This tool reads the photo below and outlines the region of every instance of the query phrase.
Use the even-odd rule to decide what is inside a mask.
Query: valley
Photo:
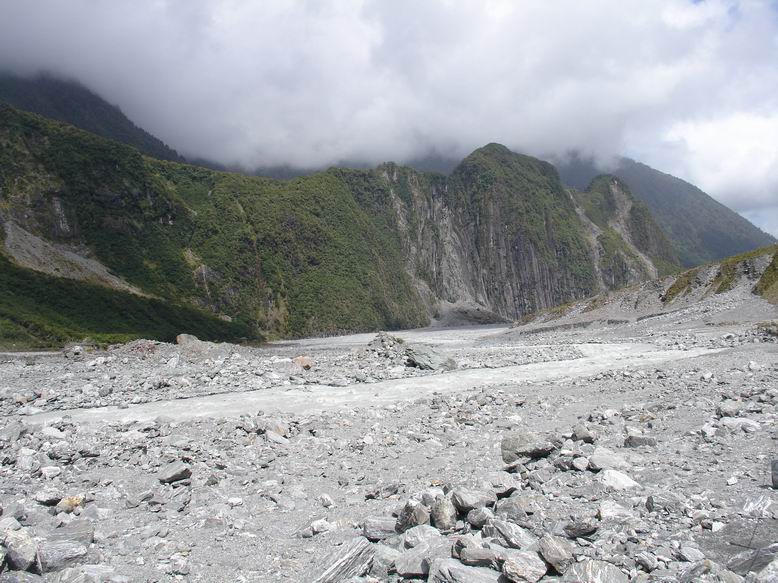
[[[778,308],[753,290],[771,286],[772,251],[766,250],[686,276],[654,280],[536,315],[521,324],[442,328],[273,342],[258,349],[180,336],[176,345],[141,339],[101,351],[75,345],[60,353],[5,355],[0,361],[3,464],[0,469],[9,581],[338,581],[363,582],[424,580],[436,583],[544,581],[617,583],[663,581],[770,582],[778,564],[778,501],[774,457],[778,423]]]

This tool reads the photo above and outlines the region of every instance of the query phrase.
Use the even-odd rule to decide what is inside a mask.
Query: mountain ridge
[[[156,137],[135,124],[117,106],[113,105],[86,87],[74,81],[64,80],[48,74],[42,73],[30,77],[26,77],[0,72],[0,101],[21,109],[70,124],[100,136],[118,141],[134,147],[147,155],[161,159],[175,161],[184,161],[183,157]]]
[[[508,319],[589,295],[599,289],[595,279],[592,250],[583,234],[576,203],[552,165],[492,143],[471,153],[449,177],[390,164],[369,171],[339,168],[285,181],[227,173],[142,156],[136,149],[3,104],[0,108],[0,188],[0,220],[45,242],[85,253],[117,278],[148,296],[192,306],[269,336],[299,336],[422,326],[452,305]]]
[[[633,194],[648,206],[658,223],[670,237],[676,253],[685,267],[693,267],[775,243],[775,237],[763,232],[740,215],[714,199],[697,187],[681,179],[622,156],[608,172],[623,180]],[[565,162],[557,162],[557,167],[564,182],[574,188],[583,189],[598,175],[602,173],[593,160],[573,155]]]

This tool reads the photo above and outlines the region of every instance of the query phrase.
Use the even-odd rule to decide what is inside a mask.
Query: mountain
[[[619,158],[615,168],[608,171],[623,181],[635,197],[644,203],[670,238],[676,253],[684,266],[690,267],[717,260],[775,243],[775,239],[762,231],[741,216],[712,198],[694,185],[628,158]],[[601,172],[592,160],[573,155],[569,160],[557,164],[563,182],[575,188],[583,189]]]
[[[636,208],[610,225],[609,241],[622,250],[623,262],[634,265],[618,278],[603,279],[597,275],[610,270],[590,241],[584,197],[564,188],[553,165],[491,144],[472,153],[448,176],[390,164],[369,170],[335,168],[291,180],[278,180],[223,172],[145,157],[135,149],[9,106],[0,106],[0,219],[3,235],[2,252],[15,268],[65,278],[173,306],[188,307],[252,331],[255,335],[296,336],[419,326],[454,312],[479,321],[514,318],[666,270],[673,259],[662,248],[662,240],[619,186],[613,193],[619,209]]]
[[[164,160],[183,161],[182,157],[157,138],[137,126],[117,107],[109,103],[85,87],[75,82],[56,78],[48,75],[40,75],[30,78],[0,72],[0,103],[6,103],[23,110],[39,114],[49,118],[65,122],[90,132],[134,147],[147,155]]]
[[[582,210],[582,217],[588,224],[592,246],[597,256],[595,264],[601,289],[613,289],[633,283],[666,275],[679,269],[679,262],[666,235],[658,225],[645,204],[635,199],[622,181],[614,176],[604,175],[595,178],[585,192],[572,191]]]

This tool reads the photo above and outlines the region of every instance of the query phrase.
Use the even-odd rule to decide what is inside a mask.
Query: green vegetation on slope
[[[590,220],[603,230],[610,230],[613,223],[618,221],[620,209],[625,205],[629,204],[629,211],[623,219],[623,225],[632,243],[640,252],[649,257],[657,269],[659,277],[677,272],[680,266],[671,244],[664,232],[657,224],[647,206],[634,198],[630,191],[622,182],[612,175],[602,175],[594,178],[585,192],[575,192],[574,195]],[[626,252],[632,260],[632,264],[644,272],[644,268],[634,254]],[[627,245],[621,245],[625,250]],[[610,247],[614,247],[612,240]]]
[[[80,341],[87,338],[98,343],[124,342],[139,337],[171,342],[179,333],[190,333],[207,340],[222,341],[237,341],[243,338],[256,338],[254,332],[244,324],[227,322],[189,306],[180,306],[159,300],[139,297],[135,295],[81,282],[52,277],[16,266],[0,254],[0,346],[4,349],[39,348],[56,347],[70,341]]]
[[[403,267],[400,242],[382,213],[363,210],[352,191],[358,182],[363,199],[387,197],[372,172],[334,170],[288,181],[281,181],[225,173],[143,157],[134,149],[40,117],[0,105],[0,213],[47,239],[87,244],[102,263],[134,285],[161,298],[197,305],[218,314],[225,314],[262,333],[293,336],[418,326],[427,323],[426,315]]]
[[[645,203],[658,224],[668,236],[683,266],[690,267],[715,261],[753,249],[775,243],[775,239],[763,232],[737,213],[716,201],[694,185],[627,158],[621,158],[615,168],[608,171],[623,181],[635,197]],[[582,190],[601,172],[592,161],[578,156],[557,165],[566,184]]]
[[[671,302],[680,296],[684,295],[690,291],[692,283],[694,282],[700,272],[700,268],[693,268],[695,269],[688,270],[678,275],[671,286],[667,290],[662,297],[662,300],[665,304]]]
[[[756,293],[772,303],[778,304],[778,248],[774,252],[771,262],[761,276],[754,290]]]

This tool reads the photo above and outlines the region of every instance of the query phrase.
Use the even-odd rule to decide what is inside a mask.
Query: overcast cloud
[[[778,234],[778,2],[765,0],[328,0],[247,1],[228,0],[0,0],[0,67],[24,73],[44,70],[75,78],[123,109],[133,120],[185,155],[251,167],[281,164],[312,168],[345,160],[406,160],[433,152],[448,156],[461,156],[492,140],[535,155],[561,154],[574,148],[604,160],[621,153],[691,181],[774,234]]]

